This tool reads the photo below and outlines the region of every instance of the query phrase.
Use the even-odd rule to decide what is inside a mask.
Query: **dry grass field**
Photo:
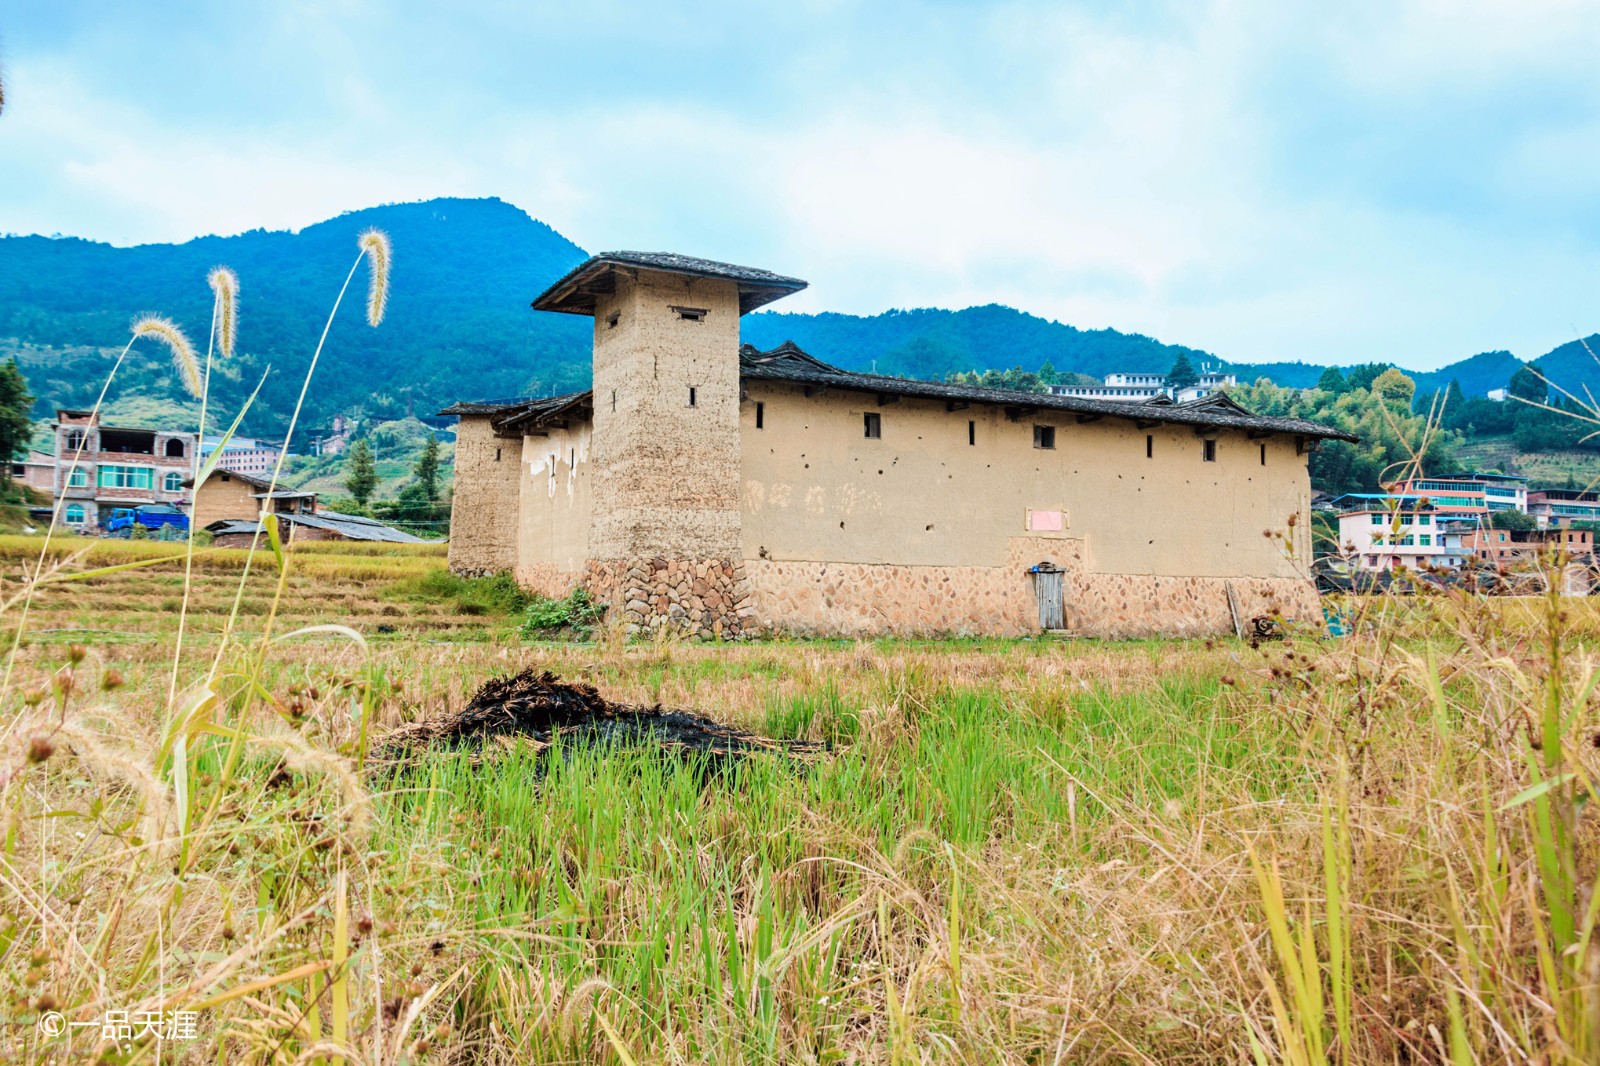
[[[8,1006],[0,1058],[31,1062],[616,1063],[1581,1063],[1600,1059],[1594,792],[1600,753],[1594,702],[1597,616],[1587,601],[1378,600],[1344,641],[1303,634],[1255,649],[1234,640],[656,643],[525,641],[499,587],[448,578],[438,549],[296,550],[275,612],[280,574],[271,553],[258,553],[228,640],[222,638],[245,564],[242,551],[198,554],[184,656],[168,699],[184,565],[179,559],[39,587],[5,681],[0,760],[0,991]],[[546,668],[621,701],[693,709],[757,733],[829,741],[830,752],[802,766],[772,756],[722,767],[641,750],[505,743],[380,762],[371,741],[395,726],[459,708],[487,677]],[[100,1023],[110,1011],[188,1013],[194,1037],[105,1042]],[[171,545],[96,542],[56,575],[175,555]],[[17,595],[40,542],[0,537],[5,596]],[[14,600],[0,618],[9,649],[23,606]]]

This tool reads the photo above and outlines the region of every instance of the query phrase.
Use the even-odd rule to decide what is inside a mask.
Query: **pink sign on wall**
[[[1045,531],[1056,532],[1063,530],[1063,512],[1056,510],[1035,510],[1030,512],[1030,530],[1041,532]]]

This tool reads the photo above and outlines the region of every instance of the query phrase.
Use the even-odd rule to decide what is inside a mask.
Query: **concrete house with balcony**
[[[1338,540],[1340,551],[1357,569],[1375,571],[1409,568],[1459,568],[1471,553],[1464,539],[1479,527],[1476,517],[1436,508],[1429,499],[1416,495],[1358,493],[1341,496],[1331,502],[1338,512]]]
[[[181,431],[138,429],[103,425],[90,411],[59,409],[50,427],[54,465],[51,492],[62,501],[61,523],[88,532],[97,532],[114,509],[159,504],[187,509],[190,489],[184,484],[194,461],[195,434]]]
[[[459,402],[442,413],[459,417],[450,565],[460,573],[512,572],[524,586],[555,597],[583,585],[634,631],[665,629],[702,636],[773,632],[863,635],[929,633],[1023,634],[1047,629],[1106,635],[1226,632],[1236,618],[1267,614],[1321,620],[1310,563],[1308,454],[1324,440],[1350,437],[1306,420],[1254,416],[1220,397],[1191,404],[1127,402],[968,387],[847,372],[789,343],[766,352],[740,343],[740,316],[806,286],[803,281],[761,270],[664,253],[616,252],[591,257],[533,300],[535,309],[593,319],[593,388],[563,396]]]

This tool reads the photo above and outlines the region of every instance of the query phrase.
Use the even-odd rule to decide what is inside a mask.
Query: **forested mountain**
[[[118,248],[85,240],[14,237],[0,239],[0,336],[31,343],[18,356],[42,411],[54,405],[89,405],[127,334],[127,321],[140,311],[161,311],[182,323],[203,352],[212,304],[205,273],[219,263],[233,267],[241,279],[238,356],[220,368],[219,394],[225,411],[237,408],[268,364],[274,367],[249,424],[259,434],[282,430],[330,307],[357,255],[356,235],[371,225],[388,231],[395,251],[388,315],[378,329],[369,328],[362,313],[366,278],[359,274],[329,335],[302,424],[314,426],[358,406],[374,417],[398,417],[410,406],[426,414],[460,396],[502,396],[583,387],[588,377],[588,321],[532,312],[528,301],[545,285],[585,257],[584,251],[513,206],[497,200],[442,200],[358,210],[294,233],[253,231],[231,237],[204,237],[181,244]],[[111,398],[133,394],[179,395],[175,378],[162,358],[149,354],[124,366]]]
[[[741,333],[746,341],[765,349],[790,339],[819,358],[845,369],[919,378],[930,378],[974,370],[1020,368],[1035,372],[1048,362],[1057,370],[1100,377],[1116,371],[1166,373],[1180,353],[1188,356],[1196,366],[1220,362],[1208,353],[1110,329],[1085,331],[1001,305],[992,304],[955,311],[940,309],[895,310],[869,317],[829,313],[811,315],[767,311],[746,317]]]
[[[368,328],[361,313],[363,273],[331,331],[301,425],[321,426],[336,412],[358,412],[379,420],[430,412],[457,399],[543,394],[586,387],[590,324],[586,319],[532,312],[529,299],[585,256],[584,250],[516,207],[498,200],[443,199],[358,210],[296,232],[253,231],[230,237],[203,237],[181,244],[121,248],[76,238],[0,237],[0,355],[16,354],[44,415],[57,405],[90,405],[138,311],[172,315],[204,347],[212,301],[204,276],[217,263],[233,266],[241,278],[239,355],[218,367],[216,394],[225,413],[235,410],[269,364],[273,369],[246,429],[265,436],[281,432],[328,310],[356,255],[356,234],[371,225],[388,231],[396,251],[389,314],[379,329]],[[1221,364],[1249,383],[1265,375],[1281,386],[1310,388],[1326,368],[1303,363],[1236,364],[1202,351],[1113,330],[1082,330],[997,304],[956,310],[895,310],[872,316],[759,312],[744,319],[743,338],[765,349],[790,338],[820,358],[846,368],[917,377],[1014,367],[1101,376],[1112,371],[1165,372],[1181,353],[1196,367]],[[143,351],[126,364],[110,394],[118,409],[148,419],[174,415],[177,381],[163,357]],[[1457,381],[1467,398],[1504,386],[1521,363],[1508,352],[1489,352],[1430,373],[1410,373],[1423,396]],[[1586,385],[1600,395],[1600,366],[1575,342],[1547,354],[1539,364],[1559,385],[1581,394]]]

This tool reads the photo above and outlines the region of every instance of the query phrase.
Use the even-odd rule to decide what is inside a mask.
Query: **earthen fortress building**
[[[589,258],[533,301],[538,310],[590,316],[594,319],[593,390],[553,398],[458,403],[443,413],[459,415],[450,566],[463,574],[511,570],[523,585],[554,596],[581,584],[631,626],[731,637],[755,632],[1020,634],[1052,628],[1101,636],[1229,630],[1236,614],[1320,617],[1310,580],[1308,452],[1337,431],[1302,420],[1253,416],[1220,396],[1192,404],[1114,402],[889,378],[841,371],[789,344],[764,352],[740,344],[739,317],[806,284],[761,270],[669,254],[617,252]]]

